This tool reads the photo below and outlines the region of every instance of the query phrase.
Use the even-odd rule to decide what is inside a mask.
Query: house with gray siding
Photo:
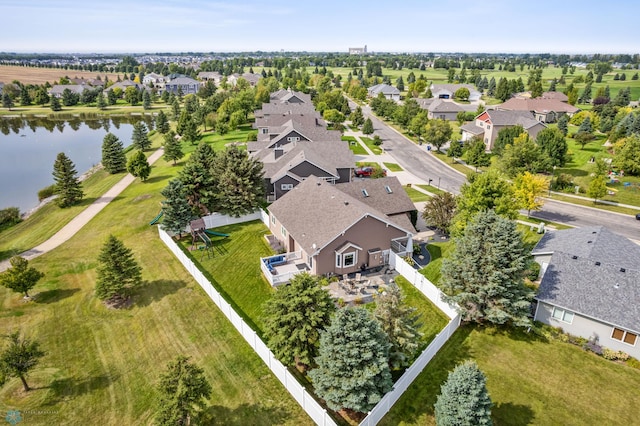
[[[178,77],[170,80],[166,82],[164,86],[164,90],[170,93],[179,94],[180,90],[183,95],[193,94],[197,94],[202,84],[198,81],[189,77]]]
[[[597,226],[547,232],[533,250],[532,254],[541,267],[541,277],[539,289],[535,298],[536,306],[534,319],[553,326],[562,328],[567,333],[596,341],[601,346],[626,353],[640,360],[640,259],[640,246],[602,226]]]
[[[269,223],[270,231],[288,253],[282,258],[293,267],[292,271],[307,272],[317,275],[341,275],[386,265],[392,245],[397,252],[399,247],[403,254],[412,249],[413,230],[410,222],[402,215],[393,217],[363,201],[361,197],[355,197],[340,190],[340,185],[334,185],[322,179],[311,177],[301,183],[287,194],[269,206]],[[394,200],[409,196],[403,191],[385,192],[387,199]],[[271,271],[274,275],[279,273],[277,267]]]
[[[387,99],[396,101],[396,102],[400,100],[400,90],[394,87],[383,83],[372,86],[367,89],[369,98],[374,98],[381,94]]]

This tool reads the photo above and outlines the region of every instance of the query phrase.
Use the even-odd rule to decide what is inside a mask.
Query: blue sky
[[[350,47],[368,46],[369,51],[415,52],[600,53],[640,53],[639,21],[640,2],[636,0],[621,0],[610,2],[563,0],[542,0],[532,1],[512,0],[452,1],[442,0],[356,1],[254,0],[238,1],[170,0],[0,0],[1,31],[0,52],[192,52],[268,51],[345,51]]]

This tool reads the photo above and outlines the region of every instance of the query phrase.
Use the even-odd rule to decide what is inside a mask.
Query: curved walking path
[[[35,247],[18,255],[24,258],[30,260],[48,252],[56,248],[71,238],[114,199],[128,187],[136,178],[132,174],[128,174],[122,179],[75,217],[61,229],[46,241]],[[160,158],[164,154],[164,150],[160,148],[148,157],[149,164],[152,164]],[[10,267],[9,259],[0,262],[0,272],[4,271]]]

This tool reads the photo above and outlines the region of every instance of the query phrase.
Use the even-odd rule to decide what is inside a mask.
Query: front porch
[[[260,258],[260,264],[262,272],[273,288],[288,282],[294,276],[303,272],[309,272],[310,270],[307,264],[302,260],[302,254],[299,250],[298,252],[292,252]]]

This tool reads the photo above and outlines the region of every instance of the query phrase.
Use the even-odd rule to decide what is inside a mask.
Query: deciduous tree
[[[434,145],[439,153],[441,147],[450,140],[452,133],[452,129],[448,121],[439,119],[433,119],[428,122],[426,126],[424,134],[423,134],[425,141]]]
[[[615,154],[613,162],[619,169],[624,171],[627,174],[636,176],[640,175],[640,134],[632,134],[634,135],[618,140],[615,145]],[[636,122],[640,122],[640,116],[636,118]]]
[[[100,299],[107,302],[114,302],[120,300],[127,299],[131,291],[142,284],[141,268],[135,260],[132,251],[113,235],[109,235],[108,239],[103,246],[98,257],[97,277],[96,284],[96,296]]]
[[[498,162],[499,169],[507,176],[512,178],[519,174],[526,172],[535,173],[549,169],[550,160],[546,153],[525,133],[523,133],[515,139],[512,145],[511,144],[506,146]]]
[[[377,297],[374,315],[381,325],[382,329],[388,337],[390,343],[389,354],[389,364],[391,368],[397,369],[408,366],[415,357],[419,349],[419,345],[422,334],[418,329],[418,316],[416,313],[416,308],[406,304],[400,288],[396,285],[392,285],[386,290],[386,294]]]
[[[542,151],[542,152],[546,154],[550,160],[550,165],[562,167],[566,162],[567,159],[568,145],[562,131],[557,128],[546,128],[539,132],[536,138],[536,142]]]
[[[321,333],[319,355],[316,359],[317,367],[309,372],[317,395],[326,401],[329,408],[335,410],[348,409],[360,412],[366,412],[372,409],[392,387],[391,375],[388,362],[389,342],[378,321],[364,308],[344,308],[337,311],[326,331]]]
[[[126,170],[126,158],[122,142],[120,141],[118,137],[111,133],[107,133],[103,139],[102,150],[102,164],[105,170],[111,174],[122,172]]]
[[[206,401],[211,395],[212,389],[204,374],[204,370],[191,362],[188,357],[180,355],[168,364],[165,372],[161,375],[158,387],[160,395],[156,420],[157,424],[163,426],[189,425],[193,416],[203,407]]]
[[[84,194],[73,163],[64,153],[59,153],[54,164],[53,173],[55,188],[55,192],[58,196],[56,203],[63,208],[68,207],[80,201]]]
[[[486,378],[475,362],[471,361],[466,361],[455,368],[448,376],[447,380],[441,387],[441,392],[434,406],[436,421],[437,426],[477,426],[481,425],[492,426],[491,412],[492,404],[486,385]]]
[[[515,139],[522,134],[526,133],[524,129],[521,125],[516,125],[503,128],[498,133],[496,138],[493,143],[492,152],[498,155],[502,155],[504,148],[508,145],[512,145]]]
[[[32,267],[28,267],[28,260],[20,256],[14,256],[10,258],[10,265],[12,266],[0,274],[0,285],[10,289],[16,292],[23,293],[25,298],[29,298],[30,297],[28,293],[44,275],[43,273]]]
[[[300,364],[306,367],[314,364],[314,359],[318,354],[320,331],[325,330],[330,323],[330,318],[335,310],[335,306],[328,292],[322,288],[319,277],[304,273],[294,276],[288,284],[279,287],[273,297],[266,302],[264,309],[265,325],[264,330],[268,345],[278,359],[286,365]]]
[[[540,210],[544,203],[543,198],[544,193],[549,190],[549,182],[545,177],[533,174],[529,172],[524,172],[526,173],[517,176],[514,180],[514,193],[520,207],[527,210],[527,216],[530,216],[530,210]]]
[[[594,199],[594,203],[596,203],[598,199],[602,199],[607,193],[606,180],[604,176],[600,175],[594,177],[590,182],[587,189],[587,194],[589,197]]]
[[[131,156],[127,164],[127,171],[133,175],[133,176],[138,177],[144,182],[149,176],[151,171],[151,167],[146,157],[142,151],[138,150]]]
[[[20,379],[23,385],[24,391],[27,392],[31,390],[26,380],[26,376],[38,363],[40,358],[45,357],[45,352],[41,350],[38,342],[29,339],[20,337],[20,332],[14,332],[8,336],[9,344],[0,354],[0,385],[4,384],[7,378],[12,377],[16,377]]]
[[[370,118],[366,118],[363,125],[362,129],[362,133],[366,135],[368,135],[373,134],[374,130],[372,122]]]
[[[485,144],[482,139],[478,137],[474,137],[468,142],[466,147],[464,150],[464,157],[468,165],[474,166],[477,173],[478,167],[485,167],[491,164],[490,154],[486,152],[486,148]]]
[[[499,215],[493,210],[485,210],[476,214],[467,225],[462,236],[455,239],[455,249],[451,256],[443,261],[441,283],[447,299],[458,304],[458,311],[464,321],[471,321],[479,323],[510,324],[517,326],[530,326],[528,315],[533,292],[524,285],[524,278],[528,267],[529,255],[521,236],[514,222]]]
[[[422,217],[429,226],[432,226],[448,234],[451,223],[456,211],[456,197],[452,194],[448,192],[444,192],[440,194],[437,194],[426,202],[422,213]]]

